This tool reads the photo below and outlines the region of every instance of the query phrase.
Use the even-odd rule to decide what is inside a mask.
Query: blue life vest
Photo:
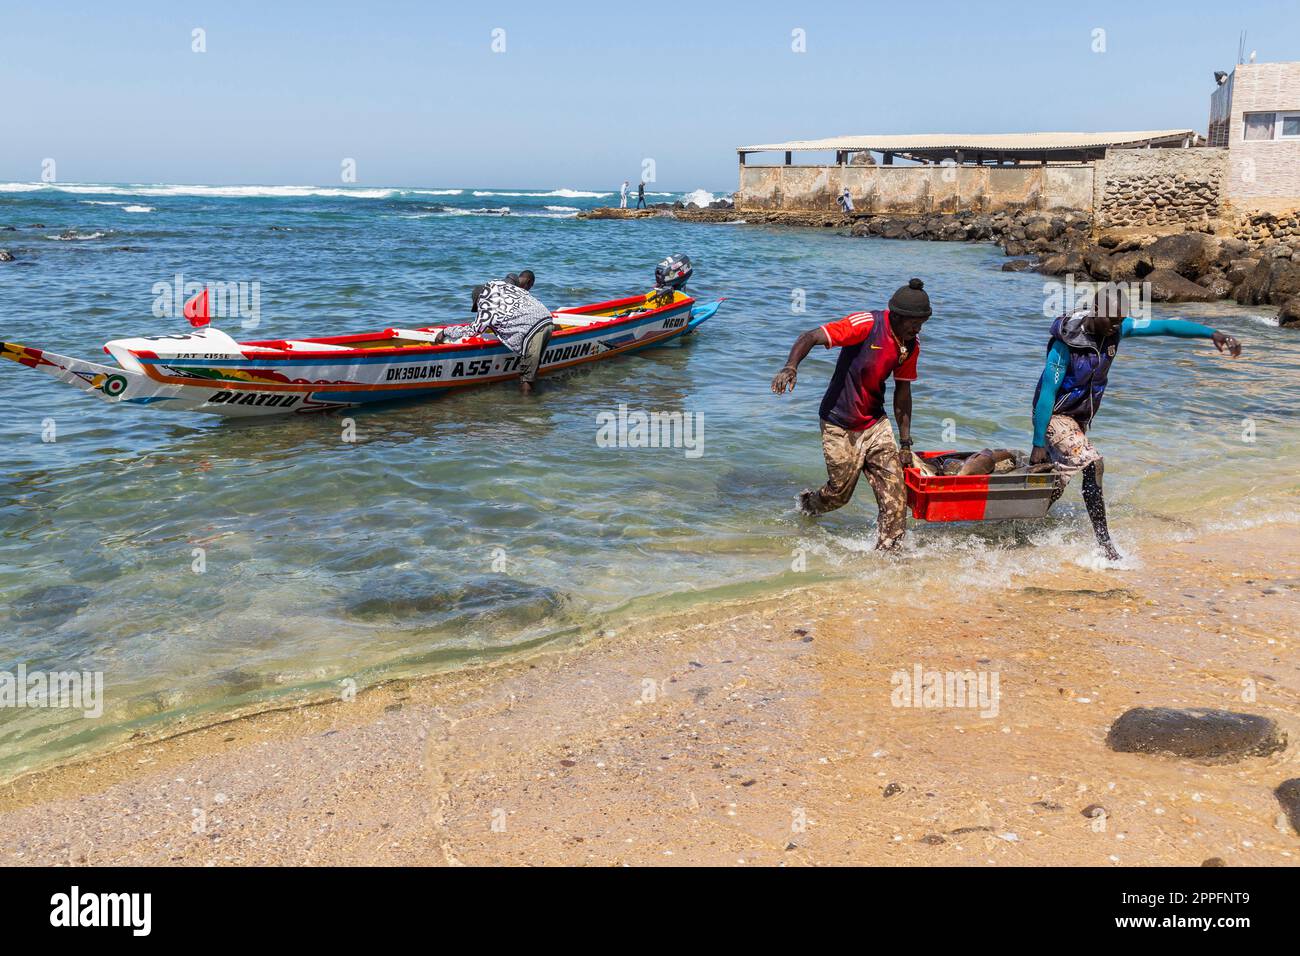
[[[1106,386],[1109,369],[1116,355],[1122,334],[1118,330],[1103,341],[1098,340],[1085,329],[1083,320],[1091,314],[1082,310],[1059,318],[1053,324],[1047,348],[1049,352],[1056,341],[1062,342],[1069,350],[1069,359],[1064,378],[1058,388],[1052,414],[1073,417],[1084,429],[1088,427],[1100,406]],[[1042,387],[1041,378],[1033,399],[1035,407]]]

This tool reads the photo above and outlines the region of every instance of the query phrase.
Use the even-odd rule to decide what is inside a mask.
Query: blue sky
[[[60,181],[338,184],[343,158],[355,159],[359,185],[606,187],[637,177],[644,157],[655,159],[659,189],[735,188],[735,146],[747,143],[857,133],[1205,128],[1214,69],[1231,69],[1241,29],[1261,60],[1300,60],[1300,10],[1294,0],[1177,3],[854,2],[706,4],[594,3],[222,2],[0,2],[0,180],[37,180],[44,157],[55,158]],[[207,53],[192,53],[192,29],[205,29]],[[794,29],[806,31],[806,53],[791,51]],[[1105,53],[1092,52],[1094,29],[1105,29]],[[505,53],[492,52],[493,29],[504,29]]]

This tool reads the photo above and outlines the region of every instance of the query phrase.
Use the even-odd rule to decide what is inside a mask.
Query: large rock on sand
[[[1288,299],[1300,293],[1300,262],[1284,258],[1263,258],[1237,289],[1235,295],[1236,301],[1241,305],[1282,304]]]
[[[1300,778],[1293,778],[1285,781],[1274,790],[1275,795],[1285,811],[1294,830],[1300,836]]]
[[[1218,242],[1214,237],[1198,233],[1184,233],[1160,237],[1144,250],[1150,258],[1155,270],[1169,270],[1193,281],[1211,269],[1218,253]]]
[[[1266,756],[1284,749],[1287,743],[1286,734],[1270,719],[1256,715],[1202,708],[1181,709],[1160,707],[1130,709],[1113,722],[1107,737],[1107,746],[1119,752],[1173,755],[1207,761],[1234,762],[1248,756]]]
[[[1219,297],[1214,292],[1170,270],[1158,269],[1146,275],[1144,281],[1150,284],[1152,302],[1210,302]]]

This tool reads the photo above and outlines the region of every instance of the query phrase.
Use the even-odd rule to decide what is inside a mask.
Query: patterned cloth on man
[[[528,292],[503,280],[492,280],[486,284],[480,296],[476,318],[468,324],[447,327],[443,330],[446,340],[459,340],[480,335],[487,330],[493,332],[504,345],[516,354],[522,354],[525,342],[539,325],[553,321],[550,311]]]

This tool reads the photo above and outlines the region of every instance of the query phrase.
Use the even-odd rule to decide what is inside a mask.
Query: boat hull
[[[453,390],[519,378],[519,357],[495,340],[401,349],[377,349],[373,355],[335,347],[343,355],[314,350],[300,356],[280,351],[262,356],[252,342],[236,346],[234,350],[204,351],[202,335],[126,340],[107,346],[123,367],[116,368],[5,342],[0,355],[73,385],[107,402],[241,418],[325,411],[387,401],[439,397]],[[693,300],[685,299],[631,317],[557,329],[541,360],[539,376],[547,376],[575,366],[666,343],[694,330],[717,306],[704,306],[697,320],[692,319]],[[557,314],[557,320],[582,317],[582,309]]]

